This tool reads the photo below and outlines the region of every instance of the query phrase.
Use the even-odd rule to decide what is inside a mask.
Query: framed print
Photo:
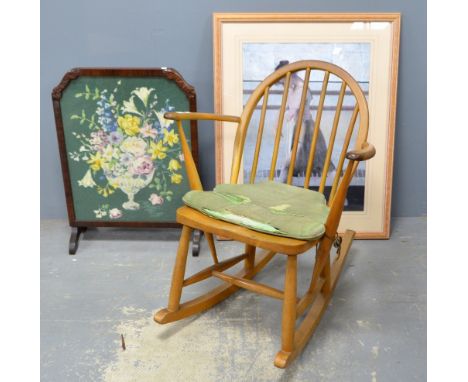
[[[218,13],[213,15],[214,55],[215,113],[239,116],[250,95],[260,82],[279,67],[299,60],[318,60],[333,63],[343,68],[355,78],[361,87],[368,101],[370,122],[368,139],[376,148],[377,154],[372,161],[361,163],[350,186],[339,230],[352,229],[357,232],[357,238],[367,239],[388,238],[390,234],[391,195],[398,67],[400,15],[395,13],[371,14],[257,14]],[[282,169],[290,148],[297,110],[296,104],[301,95],[294,86],[304,82],[304,74],[298,73],[297,80],[290,82],[275,176],[275,181],[285,181]],[[272,148],[281,101],[285,91],[283,84],[272,86],[265,116],[265,137],[264,162],[259,158],[255,182],[267,179],[271,156],[268,152],[268,147]],[[318,164],[327,150],[341,84],[338,79],[331,76],[328,82],[314,160]],[[216,183],[229,183],[232,152],[236,128],[235,124],[219,122],[216,126]],[[239,182],[249,182],[256,136],[261,112],[260,107],[253,114],[248,130]],[[314,130],[323,74],[311,72],[310,77],[307,102],[303,123]],[[346,91],[337,135],[332,148],[332,159],[328,174],[334,170],[340,153],[334,147],[342,147],[347,124],[353,113],[352,94]],[[317,189],[322,174],[315,170],[309,184],[309,189]],[[301,171],[297,169],[292,184],[303,185],[305,177]],[[330,192],[333,176],[328,176],[324,194]]]
[[[165,111],[196,111],[196,98],[194,88],[184,81],[183,77],[175,70],[165,68],[147,69],[76,68],[67,73],[52,93],[53,102],[69,222],[74,229],[70,243],[70,252],[75,251],[79,234],[87,227],[111,226],[142,227],[179,226],[176,222],[176,209],[182,205],[181,198],[189,189],[177,130],[173,122],[164,118]],[[185,133],[190,140],[193,156],[197,161],[197,127],[195,121],[184,124]]]

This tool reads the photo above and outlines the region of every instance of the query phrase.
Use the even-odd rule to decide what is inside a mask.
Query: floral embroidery
[[[169,145],[171,147],[179,142],[179,138],[178,136],[173,130],[169,131],[167,129],[163,129],[164,137],[164,143]]]
[[[174,194],[170,188],[182,183],[184,177],[181,173],[183,157],[179,143],[179,135],[171,127],[174,121],[163,118],[165,113],[174,109],[166,99],[164,106],[157,110],[158,100],[155,88],[140,87],[133,89],[127,99],[118,102],[120,80],[112,91],[96,88],[92,90],[86,84],[84,91],[75,94],[76,99],[82,97],[96,106],[91,116],[82,110],[81,114],[74,114],[70,118],[89,128],[85,131],[73,132],[74,139],[79,140],[79,150],[67,153],[73,161],[86,163],[87,169],[81,180],[77,182],[79,187],[87,188],[106,198],[117,192],[122,192],[129,198],[121,207],[104,204],[96,207],[93,211],[96,218],[119,219],[125,215],[125,210],[139,210],[140,204],[134,200],[139,191],[146,187],[156,189],[157,193],[152,193],[145,208],[156,208],[165,202],[171,202]]]
[[[175,184],[180,184],[183,178],[182,179],[182,175],[174,173],[172,174],[171,175],[171,182]]]
[[[110,210],[109,211],[109,217],[112,219],[117,219],[121,217],[122,216],[122,212],[118,208],[114,208]]]
[[[129,114],[127,114],[122,117],[123,116],[119,116],[117,122],[118,122],[118,126],[129,136],[133,136],[139,133],[140,129],[139,127],[140,123],[140,118],[136,116],[133,116]]]
[[[150,195],[149,201],[154,205],[161,205],[164,201],[163,197],[160,196],[154,193]]]
[[[182,168],[179,162],[175,159],[171,159],[168,165],[168,169],[172,171],[176,171]]]

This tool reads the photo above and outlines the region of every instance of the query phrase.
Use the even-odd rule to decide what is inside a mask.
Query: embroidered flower
[[[150,195],[149,200],[150,201],[152,205],[159,205],[163,204],[164,200],[163,197],[160,196],[154,193]]]
[[[153,88],[148,89],[147,87],[141,87],[132,91],[132,94],[136,95],[143,103],[145,106],[146,108],[148,101],[149,97],[152,91],[156,90]],[[156,97],[157,96],[153,97],[156,98]]]
[[[133,96],[127,101],[123,101],[122,113],[125,113],[136,114],[143,117],[143,116],[139,111],[136,106],[134,102],[134,96]]]
[[[91,154],[90,159],[86,162],[89,164],[90,164],[91,169],[96,172],[97,171],[102,167],[102,159],[100,151],[99,153],[98,151],[95,155]]]
[[[172,174],[171,175],[171,182],[175,184],[179,184],[181,183],[183,178],[181,174],[178,174],[174,173]]]
[[[123,115],[125,116],[119,116],[117,120],[119,127],[129,136],[133,136],[139,133],[140,129],[139,126],[141,121],[139,117],[128,114]]]
[[[129,165],[134,158],[133,155],[127,152],[125,152],[121,155],[120,160],[120,162],[124,165]]]
[[[132,154],[137,157],[140,156],[144,155],[145,152],[147,148],[147,144],[146,143],[143,139],[135,137],[128,137],[121,143],[120,148],[121,152],[126,152]]]
[[[167,153],[167,148],[163,146],[163,144],[161,140],[156,143],[152,141],[150,143],[150,147],[149,152],[151,155],[151,159],[163,159],[167,156],[166,151]]]
[[[109,217],[112,219],[117,219],[121,217],[122,217],[122,212],[118,208],[114,208],[110,210],[109,211]]]
[[[169,162],[168,167],[168,169],[172,171],[176,171],[180,169],[181,167],[180,163],[175,159],[171,159]]]
[[[96,218],[101,218],[107,215],[107,214],[106,210],[100,208],[100,209],[92,211],[95,213]]]
[[[104,162],[102,166],[103,166],[105,162],[107,165],[107,163],[112,161],[112,159],[116,159],[119,158],[120,154],[120,150],[117,149],[119,148],[115,148],[110,144],[106,146],[102,153],[102,157],[103,161]]]
[[[107,134],[101,130],[97,132],[93,132],[89,135],[92,137],[89,139],[89,143],[92,145],[95,150],[102,150],[103,147],[108,144],[109,140]]]
[[[88,170],[85,175],[81,180],[78,180],[78,185],[87,188],[92,188],[96,186],[96,184],[93,179],[92,177],[91,170]]]
[[[155,112],[156,115],[162,128],[167,128],[175,121],[164,118],[165,110],[163,110],[159,112]]]
[[[109,134],[109,139],[110,143],[115,144],[113,145],[118,145],[123,139],[123,135],[119,132],[118,131],[114,131]]]
[[[144,138],[148,137],[152,139],[154,139],[155,138],[157,134],[157,130],[153,128],[152,127],[151,125],[147,124],[146,124],[140,129],[140,133]]]
[[[144,157],[139,157],[135,159],[133,163],[131,165],[133,174],[142,175],[150,174],[152,171],[154,167],[153,163],[150,157],[148,156],[142,156]]]
[[[172,130],[168,131],[167,129],[163,129],[164,136],[163,140],[165,144],[167,144],[171,147],[179,142],[179,138],[177,134]]]

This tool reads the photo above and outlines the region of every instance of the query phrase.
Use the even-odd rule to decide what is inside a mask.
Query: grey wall
[[[50,92],[66,71],[76,66],[138,66],[157,67],[164,66],[176,68],[197,90],[199,111],[213,111],[212,12],[402,12],[402,21],[394,173],[392,216],[418,216],[426,214],[426,2],[422,0],[308,0],[251,0],[247,1],[221,0],[173,0],[169,1],[151,0],[82,0],[73,2],[60,0],[41,0],[41,218],[66,218],[66,211]],[[214,155],[213,130],[210,126],[201,124],[199,131],[200,143],[200,164],[203,181],[208,188],[214,185]]]

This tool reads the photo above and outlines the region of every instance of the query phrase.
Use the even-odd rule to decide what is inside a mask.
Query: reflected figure
[[[294,137],[297,127],[297,121],[299,117],[299,112],[304,82],[296,72],[291,74],[287,101],[283,129],[283,135],[288,149],[288,153],[284,162],[282,165],[279,180],[285,184],[290,166]],[[311,113],[312,93],[307,83],[307,93],[302,123],[293,173],[293,176],[304,176],[306,172],[308,159],[311,148],[312,139],[314,132],[315,123]],[[326,156],[327,148],[326,142],[321,130],[319,130],[317,140],[315,154],[312,171],[312,176],[321,176],[323,169]],[[290,63],[286,60],[281,60],[274,70],[276,70]],[[330,162],[328,171],[331,172],[335,170],[334,164]],[[285,81],[280,81],[283,85]]]

